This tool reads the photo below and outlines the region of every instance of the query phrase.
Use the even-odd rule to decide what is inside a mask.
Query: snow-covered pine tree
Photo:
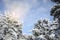
[[[10,18],[4,15],[0,15],[0,40],[19,40],[22,35],[22,24],[15,20],[10,20]]]
[[[55,5],[51,10],[51,15],[54,16],[54,20],[58,20],[57,23],[58,21],[58,25],[57,29],[55,29],[56,40],[60,40],[60,0],[54,0],[54,2],[57,3],[59,3]],[[52,0],[52,1],[53,1],[53,0]]]
[[[49,31],[51,30],[49,28],[50,28],[50,25],[49,23],[48,20],[45,19],[43,20],[44,19],[40,20],[35,25],[34,29],[33,29],[33,34],[35,36],[35,40],[47,40],[47,38],[46,37],[48,37],[49,38]],[[47,36],[45,37],[45,36]]]
[[[33,30],[33,34],[35,37],[35,39],[33,40],[58,40],[60,39],[56,38],[57,37],[56,34],[56,29],[60,28],[59,27],[58,20],[55,20],[52,22],[46,19],[41,19],[43,20],[39,20],[35,25]]]
[[[35,37],[35,39],[33,40],[60,40],[60,0],[51,0],[54,2],[58,3],[58,4],[54,6],[51,10],[51,15],[54,16],[53,22],[49,22],[49,21],[45,19],[43,20],[39,20],[35,25],[33,30],[33,34]]]

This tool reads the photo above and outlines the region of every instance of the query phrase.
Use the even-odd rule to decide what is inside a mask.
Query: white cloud
[[[30,8],[35,7],[41,4],[38,3],[39,0],[4,0],[6,8],[6,12],[5,13],[10,15],[12,17],[10,18],[20,19],[24,19],[24,18],[30,10]],[[38,8],[37,12],[40,11],[46,11],[45,8],[40,8],[42,7]],[[43,0],[43,2],[47,2],[47,0]]]
[[[11,17],[9,18],[20,19],[24,18],[30,8],[30,5],[26,3],[15,0],[16,1],[8,0],[3,1],[5,2],[6,9],[5,14],[10,16]]]

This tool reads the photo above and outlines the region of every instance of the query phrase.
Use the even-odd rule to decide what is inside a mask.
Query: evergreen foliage
[[[57,3],[60,3],[60,0],[50,0]]]
[[[60,5],[60,0],[50,0],[57,3],[59,3],[59,4],[55,5],[51,10],[51,15],[54,16],[54,20],[52,21],[47,20],[49,19],[41,19],[36,22],[38,23],[35,23],[34,28],[32,31],[32,35],[27,35],[22,33],[22,25],[18,20],[14,20],[10,19],[10,17],[9,16],[1,15],[0,16],[0,40],[60,40]]]

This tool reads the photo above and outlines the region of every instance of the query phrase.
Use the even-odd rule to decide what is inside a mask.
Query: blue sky
[[[34,25],[37,21],[38,20],[41,18],[50,18],[48,19],[52,20],[52,17],[50,15],[50,11],[54,4],[54,3],[49,0],[0,0],[0,10],[1,14],[4,14],[9,12],[11,14],[14,12],[16,15],[18,19],[19,17],[19,20],[23,22],[23,30],[22,28],[23,32],[23,33],[30,34],[32,33],[30,32],[29,31],[33,29]],[[14,11],[13,12],[13,10],[14,10]],[[15,11],[16,11],[16,12],[15,13]],[[17,16],[17,14],[18,14],[18,15]],[[12,16],[13,16],[13,15],[12,14]]]

